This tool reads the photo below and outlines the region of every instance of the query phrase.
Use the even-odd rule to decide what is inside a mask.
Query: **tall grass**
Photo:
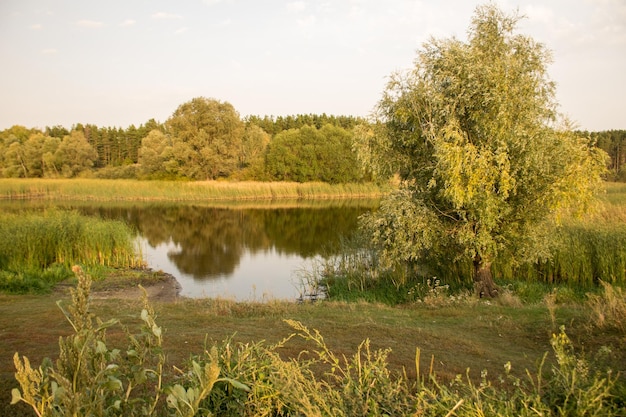
[[[60,280],[67,276],[72,265],[79,264],[89,267],[101,266],[114,267],[133,267],[141,265],[142,261],[136,252],[133,242],[131,230],[123,222],[106,220],[83,216],[75,212],[48,210],[41,213],[29,212],[20,214],[10,213],[0,213],[0,288],[6,291],[23,292],[30,287],[41,287],[43,282]]]
[[[503,269],[500,276],[506,280],[530,280],[553,284],[565,284],[579,288],[588,289],[599,286],[600,281],[624,286],[626,282],[626,184],[608,184],[599,202],[591,213],[580,219],[566,219],[553,235],[553,253],[550,259],[534,264],[523,265],[519,268],[510,270]]]
[[[189,201],[267,199],[305,199],[377,197],[384,193],[383,189],[372,183],[332,184],[316,182],[308,183],[276,182],[256,182],[250,181],[238,182],[216,181],[187,182],[181,181],[153,181],[86,179],[0,179],[0,199],[86,200],[97,201],[139,200],[146,201]]]
[[[589,294],[587,303],[592,315],[592,320],[596,327],[603,329],[616,329],[622,333],[626,333],[626,291],[619,287],[615,287],[602,281],[602,292],[598,294]]]

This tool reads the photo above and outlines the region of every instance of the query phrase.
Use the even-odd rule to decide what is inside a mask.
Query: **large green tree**
[[[60,171],[63,176],[67,178],[72,178],[84,171],[91,170],[94,166],[98,156],[96,151],[89,143],[82,132],[74,130],[69,135],[65,136],[55,151],[53,160],[56,167],[60,167]]]
[[[240,174],[242,178],[253,179],[264,179],[264,158],[266,149],[272,137],[260,127],[253,124],[248,124],[245,128],[241,143],[241,147],[238,158],[239,162]]]
[[[141,173],[148,178],[154,178],[165,177],[173,174],[166,171],[165,163],[169,158],[172,151],[171,141],[161,130],[153,129],[146,137],[142,139],[142,144],[138,152],[138,161],[141,167]]]
[[[277,134],[268,145],[265,157],[266,170],[269,177],[274,180],[303,182],[312,181],[319,181],[331,183],[354,182],[362,180],[362,173],[355,153],[352,148],[354,133],[349,130],[327,124],[318,129],[312,126],[307,125],[300,128],[286,130]]]
[[[384,258],[390,263],[403,262],[419,263],[437,257],[448,262],[472,262],[476,290],[483,296],[494,296],[498,293],[492,278],[492,262],[500,257],[515,262],[532,261],[549,255],[546,234],[566,207],[584,208],[601,180],[606,154],[593,146],[587,138],[576,136],[566,124],[558,123],[554,85],[546,73],[551,56],[545,47],[528,37],[514,33],[520,16],[506,14],[491,4],[476,8],[466,42],[455,39],[432,39],[418,52],[414,68],[406,73],[393,75],[377,108],[378,119],[371,130],[360,130],[361,157],[377,174],[399,174],[400,186],[365,223],[371,231],[374,241],[382,246]]]
[[[173,147],[173,156],[169,161],[170,165],[176,165],[181,175],[194,179],[214,179],[228,176],[237,168],[239,152],[244,131],[244,125],[234,107],[229,102],[221,102],[217,100],[198,97],[180,105],[166,123],[168,133],[172,135]]]

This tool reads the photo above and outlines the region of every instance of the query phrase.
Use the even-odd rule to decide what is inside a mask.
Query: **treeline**
[[[607,130],[609,131],[593,132],[581,132],[582,134],[590,136],[595,141],[596,145],[607,152],[610,157],[608,179],[613,181],[626,182],[626,130]]]
[[[177,179],[202,180],[224,178],[265,181],[321,181],[331,183],[358,182],[370,179],[366,169],[359,164],[354,149],[355,127],[369,122],[357,117],[311,114],[283,116],[249,116],[242,118],[230,103],[199,97],[182,104],[163,124],[152,119],[137,127],[133,125],[126,128],[77,124],[70,129],[60,126],[47,127],[42,130],[15,126],[0,132],[0,177],[51,178],[94,177],[99,178]],[[600,132],[578,132],[593,138],[598,146],[610,154],[609,180],[626,181],[626,130],[612,130]]]
[[[131,125],[127,129],[77,124],[69,130],[60,126],[47,127],[43,130],[15,126],[0,132],[0,177],[44,178],[76,177],[202,180],[224,178],[267,181],[321,181],[330,183],[359,182],[368,179],[358,163],[353,148],[354,128],[365,120],[348,116],[310,115],[277,116],[249,116],[242,119],[231,104],[208,98],[195,98],[183,104],[163,123],[151,120],[137,127]]]

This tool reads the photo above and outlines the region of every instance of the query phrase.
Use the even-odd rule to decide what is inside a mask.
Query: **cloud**
[[[80,19],[82,20],[78,20],[75,24],[78,26],[88,28],[99,28],[104,26],[103,22],[86,19]]]
[[[41,30],[43,27],[43,25],[39,24],[33,24],[29,26],[30,29],[35,30]]]
[[[55,48],[48,48],[41,50],[41,53],[45,55],[53,55],[58,53],[58,50]]]
[[[220,22],[219,21],[218,27],[222,28],[225,27],[230,26],[233,22],[234,21],[230,18],[226,18],[228,19],[225,19]]]
[[[162,20],[169,20],[182,19],[182,16],[177,14],[170,13],[164,12],[157,12],[151,15],[152,19]]]
[[[137,22],[133,19],[127,19],[125,20],[118,25],[121,26],[126,27],[134,25]]]
[[[308,4],[304,1],[293,1],[286,4],[287,8],[287,9],[292,12],[300,12],[306,9]]]
[[[315,15],[309,15],[305,17],[300,19],[297,19],[297,23],[299,27],[303,28],[307,28],[315,26],[317,19]]]
[[[175,32],[175,34],[181,34],[189,30],[188,29],[187,27],[182,27],[178,29]]]
[[[203,3],[210,6],[218,4],[222,2],[222,0],[203,0]]]

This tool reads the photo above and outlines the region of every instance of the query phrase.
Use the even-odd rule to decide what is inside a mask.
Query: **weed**
[[[604,328],[615,329],[623,333],[626,332],[626,294],[623,289],[602,281],[602,290],[600,294],[589,294],[587,303],[592,313],[592,320],[595,325],[600,328]]]
[[[619,394],[625,391],[622,381],[609,370],[602,370],[575,352],[573,344],[563,329],[552,337],[553,361],[549,372],[544,372],[545,357],[535,372],[526,371],[526,379],[511,375],[512,362],[505,363],[504,374],[491,379],[485,370],[476,382],[468,373],[449,382],[435,375],[432,358],[429,370],[424,376],[420,369],[420,349],[416,350],[413,379],[409,379],[406,372],[394,372],[389,369],[390,348],[373,349],[369,340],[363,340],[352,354],[338,354],[330,348],[321,333],[293,320],[284,320],[294,332],[276,343],[234,343],[231,337],[206,349],[203,355],[192,355],[187,365],[177,370],[177,376],[172,378],[165,369],[162,328],[156,323],[155,313],[144,297],[139,334],[133,334],[124,326],[126,348],[113,348],[106,340],[106,331],[120,323],[115,319],[104,322],[92,314],[89,303],[91,281],[79,268],[75,268],[78,284],[71,292],[72,302],[63,312],[75,333],[59,340],[60,353],[56,363],[46,359],[39,367],[33,367],[28,358],[15,355],[16,376],[21,388],[13,390],[13,402],[27,402],[38,416],[77,415],[110,416],[171,415],[177,416],[216,415],[227,416],[285,416],[289,415],[342,416],[364,415],[517,416],[545,415],[550,416],[619,416],[623,404]],[[283,355],[297,338],[307,346],[294,355]],[[606,347],[595,355],[600,358],[612,355],[610,348]]]
[[[91,415],[95,416],[116,415],[153,415],[159,400],[161,381],[165,357],[161,350],[161,330],[154,321],[154,312],[150,307],[144,294],[144,308],[141,313],[143,323],[140,334],[135,336],[126,330],[129,346],[124,350],[108,347],[106,339],[106,330],[120,323],[114,318],[105,322],[89,313],[89,302],[91,279],[77,265],[73,269],[78,281],[77,288],[71,290],[72,303],[65,309],[58,304],[74,331],[73,335],[59,339],[59,357],[54,364],[47,358],[39,369],[32,369],[27,358],[22,358],[16,353],[14,359],[17,371],[16,376],[21,388],[12,390],[13,404],[22,401],[30,405],[39,416],[50,415]]]
[[[557,307],[556,298],[556,291],[553,290],[544,297],[544,302],[548,310],[550,317],[552,325],[552,328],[555,328],[556,324],[556,305]]]

